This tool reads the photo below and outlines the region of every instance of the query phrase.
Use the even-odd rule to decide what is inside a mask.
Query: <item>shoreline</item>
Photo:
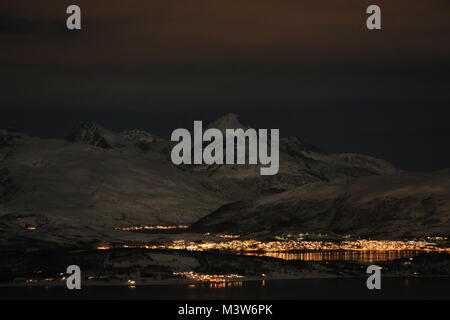
[[[106,282],[96,281],[92,281],[87,284],[83,284],[81,288],[108,287],[127,287],[131,289],[139,287],[164,286],[184,286],[219,285],[232,285],[236,283],[249,282],[275,281],[294,280],[315,280],[338,279],[345,280],[366,278],[367,275],[356,276],[328,275],[313,274],[305,276],[287,276],[267,277],[263,278],[259,277],[248,277],[237,280],[232,280],[220,282],[197,281],[191,280],[178,279],[139,281],[138,279],[136,284],[130,285],[129,283],[122,281],[112,281]],[[6,284],[0,284],[0,290],[11,288],[56,288],[65,287],[65,280],[60,280],[62,281],[46,282],[43,281],[31,284],[14,283]],[[442,275],[425,276],[409,275],[385,275],[384,278],[395,279],[450,279],[450,276]]]

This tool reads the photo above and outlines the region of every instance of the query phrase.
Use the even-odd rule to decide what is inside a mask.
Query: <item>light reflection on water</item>
[[[366,277],[359,278],[328,278],[248,281],[223,284],[212,284],[204,283],[196,285],[159,285],[137,286],[133,290],[126,286],[86,286],[81,290],[69,290],[64,286],[47,288],[41,287],[22,287],[0,288],[0,300],[49,299],[55,300],[68,299],[118,299],[122,300],[126,299],[161,300],[221,300],[225,301],[246,299],[257,300],[268,300],[333,299],[393,299],[397,300],[414,299],[450,299],[450,277],[396,278],[384,277],[382,281],[382,290],[367,290]],[[215,289],[219,285],[221,289]]]
[[[194,289],[197,288],[225,288],[238,287],[242,287],[243,283],[242,281],[231,281],[227,282],[207,283],[201,283],[188,285],[188,288]]]
[[[268,257],[286,260],[318,261],[353,261],[365,263],[384,261],[389,261],[402,258],[413,258],[421,253],[421,251],[398,250],[400,251],[331,251],[309,252],[288,253],[286,252],[258,252],[244,253],[241,255],[252,256]]]

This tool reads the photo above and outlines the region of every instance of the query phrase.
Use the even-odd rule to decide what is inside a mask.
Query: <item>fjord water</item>
[[[285,260],[317,261],[352,261],[364,263],[368,263],[384,261],[390,261],[398,259],[413,258],[424,252],[412,250],[373,251],[354,251],[342,250],[340,251],[329,251],[307,252],[267,252],[245,253],[242,255],[251,256],[255,256],[268,257]]]
[[[366,286],[366,277],[356,278],[309,279],[299,280],[270,280],[229,283],[221,285],[210,284],[190,285],[162,285],[135,287],[110,287],[106,286],[92,287],[85,287],[80,290],[68,290],[62,287],[45,288],[41,287],[25,288],[0,288],[0,299],[104,299],[169,300],[229,300],[252,299],[284,299],[288,300],[307,299],[450,299],[450,278],[382,278],[382,290],[368,290]]]

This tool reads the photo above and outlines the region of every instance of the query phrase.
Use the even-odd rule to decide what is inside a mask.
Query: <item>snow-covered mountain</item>
[[[368,156],[357,154],[328,154],[320,152],[318,148],[301,140],[297,137],[280,137],[280,169],[277,175],[271,176],[261,176],[258,165],[208,165],[184,166],[184,170],[192,172],[205,178],[206,182],[205,186],[212,190],[221,194],[231,201],[249,199],[262,194],[281,192],[306,184],[323,181],[330,181],[341,178],[391,174],[399,171],[386,161]],[[241,124],[235,114],[228,114],[213,122],[207,127],[220,129],[231,128],[241,128],[246,129],[251,126]]]
[[[435,236],[450,236],[450,169],[432,173],[409,173],[405,172],[389,175],[342,179],[327,183],[322,182],[305,185],[282,193],[263,196],[249,201],[242,201],[226,205],[197,222],[192,228],[196,231],[221,232],[248,234],[270,235],[286,233],[334,233],[342,235],[349,234],[366,238],[390,239]]]
[[[150,224],[191,224],[227,203],[251,199],[262,195],[282,192],[312,183],[333,181],[350,177],[391,174],[398,171],[385,161],[362,155],[334,155],[322,153],[316,148],[295,137],[283,138],[280,143],[280,173],[274,176],[260,176],[258,165],[174,166],[170,160],[170,151],[173,143],[142,130],[129,130],[119,133],[112,132],[95,123],[84,123],[70,132],[66,140],[36,138],[10,129],[0,131],[0,229],[7,234],[13,230],[21,230],[28,225],[37,226],[40,231],[47,231],[51,234],[84,234],[89,230],[96,234],[103,229],[111,229],[115,226]],[[235,115],[230,114],[218,119],[209,127],[226,128],[249,128],[240,123]]]

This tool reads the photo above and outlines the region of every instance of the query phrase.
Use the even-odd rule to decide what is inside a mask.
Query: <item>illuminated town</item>
[[[265,242],[254,240],[234,240],[219,242],[201,242],[181,240],[177,240],[167,244],[145,244],[123,245],[118,248],[133,248],[156,249],[174,250],[203,251],[214,250],[236,252],[284,252],[307,251],[338,251],[342,250],[349,251],[404,251],[450,252],[450,248],[443,248],[439,247],[434,243],[426,241],[401,241],[379,240],[349,240],[338,242],[316,241],[269,241]],[[113,248],[109,246],[103,245],[96,248],[99,250],[106,250]]]
[[[238,235],[231,235],[223,234],[219,234],[214,236],[222,238],[233,239],[240,238],[240,236]]]
[[[310,237],[327,237],[327,234],[299,233],[294,235],[280,236],[275,237],[276,241],[238,240],[241,236],[233,234],[215,234],[207,233],[204,235],[219,238],[227,239],[227,241],[198,241],[176,240],[166,244],[132,244],[119,246],[119,248],[135,248],[176,250],[199,251],[215,250],[237,252],[255,252],[272,253],[306,251],[415,251],[438,252],[450,252],[450,248],[446,247],[438,247],[436,242],[448,241],[448,237],[436,236],[429,236],[423,239],[406,241],[382,240],[350,240],[351,235],[345,235],[342,237],[343,241],[331,241],[305,240]],[[155,226],[147,225],[142,226],[117,227],[113,229],[124,231],[163,230],[179,230],[191,228],[187,225]],[[108,245],[100,245],[95,248],[99,250],[108,250],[113,248]]]
[[[243,276],[241,275],[234,274],[222,275],[206,274],[202,274],[194,272],[190,271],[192,272],[175,272],[172,274],[179,277],[183,277],[192,280],[202,282],[221,283],[243,278]]]
[[[117,230],[124,231],[132,231],[151,230],[167,230],[186,229],[190,227],[188,225],[184,225],[166,226],[158,225],[156,226],[136,226],[122,227],[118,227],[114,228]]]

